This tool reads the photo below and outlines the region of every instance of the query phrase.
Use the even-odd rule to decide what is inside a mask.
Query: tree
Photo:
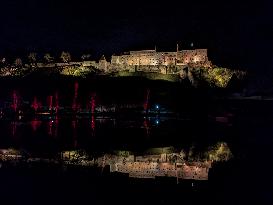
[[[81,57],[82,60],[89,60],[91,56],[91,54],[83,54]]]
[[[14,63],[17,68],[20,67],[22,67],[23,64],[21,58],[16,58],[15,62]]]
[[[64,63],[70,62],[71,60],[71,54],[68,52],[64,52],[64,50],[61,54],[61,57],[60,57]]]
[[[6,66],[6,58],[4,57],[0,59],[0,66],[1,68]]]
[[[1,60],[1,61],[4,65],[6,62],[6,58],[4,56]]]
[[[227,144],[228,143],[222,142],[220,143],[218,143],[214,146],[209,148],[208,152],[205,154],[207,155],[209,160],[220,161],[227,161],[231,158],[233,157],[233,156],[230,149]]]
[[[73,75],[71,76],[75,75],[75,73],[76,69],[70,66],[66,66],[62,71],[61,74],[66,75]]]
[[[51,56],[50,53],[46,53],[44,56],[45,61],[48,63],[49,63],[53,62],[54,58],[54,57]]]
[[[179,154],[180,159],[183,160],[185,159],[186,155],[184,151],[182,149]]]
[[[29,61],[31,64],[35,64],[37,61],[37,53],[32,52],[32,54],[31,52],[28,56]]]

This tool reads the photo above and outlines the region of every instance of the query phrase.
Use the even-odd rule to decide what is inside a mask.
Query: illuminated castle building
[[[94,61],[71,62],[59,63],[49,63],[51,64],[38,63],[36,67],[45,68],[70,68],[71,72],[78,69],[83,70],[87,70],[91,68],[96,68],[104,73],[108,73],[120,71],[126,71],[133,72],[137,71],[150,72],[155,72],[165,74],[170,74],[179,73],[183,72],[183,69],[187,67],[193,68],[198,67],[205,67],[209,68],[212,64],[208,59],[207,53],[207,49],[199,49],[183,50],[179,50],[177,45],[177,50],[174,52],[159,52],[155,49],[151,50],[132,51],[124,53],[121,55],[112,55],[110,63],[103,55],[98,62]]]
[[[124,69],[128,68],[132,66],[142,66],[140,67],[149,66],[163,66],[167,67],[182,66],[182,67],[187,66],[197,66],[210,67],[211,63],[208,59],[207,53],[207,49],[203,49],[183,50],[179,51],[177,46],[177,52],[157,52],[156,49],[152,50],[131,51],[122,55],[113,55],[111,59],[111,63],[110,70],[114,68],[120,69]]]

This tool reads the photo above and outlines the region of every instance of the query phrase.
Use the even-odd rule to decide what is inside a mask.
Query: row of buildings
[[[179,179],[202,180],[208,180],[209,171],[212,166],[212,161],[198,161],[190,162],[186,161],[180,157],[178,153],[165,153],[152,155],[134,156],[136,155],[121,156],[109,154],[105,154],[104,156],[100,157],[96,160],[87,160],[82,157],[76,156],[74,151],[67,151],[62,153],[62,159],[64,162],[64,164],[73,164],[85,166],[92,166],[96,165],[103,169],[108,165],[110,169],[110,173],[121,173],[126,174],[130,177],[135,178],[149,178],[154,179],[157,177],[171,177]],[[175,162],[172,160],[175,156],[176,158]]]
[[[31,167],[31,163],[39,162],[48,163],[54,163],[55,165],[61,162],[62,166],[67,167],[67,165],[71,165],[91,167],[96,166],[102,169],[109,165],[110,173],[122,173],[134,178],[149,178],[154,179],[157,177],[170,177],[177,178],[177,184],[179,179],[198,180],[208,180],[209,171],[212,167],[212,161],[199,161],[189,162],[177,157],[174,163],[171,158],[178,155],[175,153],[151,155],[137,156],[134,155],[122,156],[107,154],[96,159],[88,159],[88,157],[84,155],[80,155],[79,151],[69,151],[61,152],[61,158],[59,159],[32,157],[29,155],[18,150],[10,149],[0,149],[0,169],[3,162],[10,162],[14,165],[21,162],[27,162]]]
[[[211,63],[208,58],[207,49],[201,49],[181,50],[179,50],[177,46],[177,51],[173,52],[158,52],[156,49],[152,50],[146,50],[134,51],[126,52],[120,55],[112,55],[111,60],[107,61],[103,55],[98,62],[94,61],[71,62],[67,63],[48,64],[38,63],[37,67],[64,67],[68,66],[81,67],[93,67],[98,69],[106,73],[118,71],[145,71],[166,73],[166,68],[174,67],[179,68],[190,66],[194,67],[197,66],[207,67],[211,67]]]
[[[173,52],[157,52],[156,49],[154,50],[147,50],[135,51],[131,51],[122,55],[117,56],[113,55],[111,60],[111,64],[116,65],[163,65],[167,66],[176,65],[186,65],[190,63],[202,63],[207,64],[209,63],[207,53],[207,49],[201,49],[185,50]]]

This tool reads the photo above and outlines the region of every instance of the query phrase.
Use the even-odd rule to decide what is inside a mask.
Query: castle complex
[[[208,65],[207,49],[196,49],[194,50],[185,50],[174,52],[158,52],[154,50],[130,51],[130,52],[120,56],[112,56],[111,63],[113,65],[131,65],[135,66],[146,65],[163,65],[167,66],[182,65],[186,65],[192,63],[201,63],[205,65]]]
[[[91,67],[95,68],[105,73],[108,73],[120,71],[136,72],[134,71],[154,72],[166,74],[169,73],[175,73],[180,71],[186,67],[211,67],[211,63],[208,59],[207,53],[207,49],[178,50],[178,46],[176,52],[159,52],[155,50],[146,50],[134,51],[126,52],[120,55],[112,55],[110,62],[109,63],[103,55],[98,62],[94,61],[70,62],[64,63],[48,64],[38,63],[37,67],[45,68],[46,67],[64,67],[70,66],[80,68],[87,69]]]
[[[132,51],[125,53],[121,55],[112,55],[111,62],[107,62],[105,58],[103,58],[99,61],[98,68],[107,72],[112,71],[120,71],[124,70],[133,71],[139,70],[140,71],[154,71],[165,72],[166,68],[182,67],[193,66],[211,67],[211,63],[208,59],[207,53],[207,49],[199,49],[185,50],[173,52],[157,52],[155,48],[154,50],[150,50]]]

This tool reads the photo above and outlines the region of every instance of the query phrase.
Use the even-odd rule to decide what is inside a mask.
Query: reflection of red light
[[[35,119],[31,121],[31,126],[33,131],[35,132],[38,128],[39,127],[40,127],[42,122]]]
[[[148,88],[147,90],[146,99],[144,105],[144,110],[147,111],[149,103],[150,90]]]
[[[13,121],[11,124],[12,128],[12,136],[16,136],[15,135],[17,129],[17,125],[16,122]]]
[[[77,107],[76,99],[74,98],[72,106],[72,109],[75,111]]]
[[[52,110],[53,104],[53,96],[49,96],[48,98],[49,102],[49,110]]]
[[[77,135],[76,124],[76,120],[73,120],[72,123],[73,135],[74,143],[74,147],[78,146],[77,145]]]
[[[147,128],[147,120],[145,118],[143,125],[144,123],[144,127]]]
[[[72,126],[73,130],[76,129],[76,121],[74,119],[72,122]]]
[[[51,135],[52,135],[52,131],[53,121],[49,121],[48,126],[48,134]]]
[[[150,132],[149,128],[150,130],[149,123],[149,122],[146,118],[143,123],[144,127],[146,130],[147,136],[149,136]]]
[[[35,96],[32,104],[32,107],[35,111],[36,112],[39,107],[39,105],[37,101],[37,99]]]
[[[93,115],[92,114],[91,121],[91,127],[93,131],[95,128],[95,120]]]
[[[55,103],[56,113],[58,113],[59,107],[59,103],[58,94],[56,91],[55,96]]]
[[[79,85],[77,81],[76,81],[74,85],[75,93],[75,97],[79,96],[78,95],[78,91]]]
[[[55,129],[54,136],[56,137],[58,134],[58,130],[59,120],[57,116],[56,115],[55,124]]]
[[[95,98],[96,94],[92,94],[91,101],[91,113],[94,113],[96,104]]]
[[[18,97],[16,91],[13,91],[12,97],[13,101],[11,106],[15,112],[16,112],[16,111],[18,107]]]
[[[79,85],[77,81],[76,81],[74,85],[74,95],[72,107],[72,108],[75,112],[78,107],[77,102],[78,93]]]
[[[144,110],[146,111],[148,107],[148,103],[144,103]]]

